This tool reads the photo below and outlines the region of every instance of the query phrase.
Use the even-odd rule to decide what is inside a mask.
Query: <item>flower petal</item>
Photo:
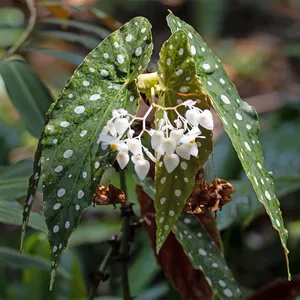
[[[99,139],[97,139],[101,141],[99,142],[104,142],[109,144],[114,143],[118,142],[117,141],[117,138],[113,136],[107,134],[101,133],[100,132]]]
[[[187,160],[190,160],[191,150],[189,146],[190,143],[185,143],[187,144],[181,144],[180,146],[176,147],[176,153],[181,157]]]
[[[191,124],[194,126],[198,126],[199,122],[199,115],[200,113],[195,109],[190,109],[186,111],[185,116],[186,118],[189,122]]]
[[[198,118],[200,125],[206,129],[211,130],[213,130],[214,127],[212,115],[210,111],[210,110],[205,109],[201,114],[200,112],[199,119]]]
[[[176,169],[176,168],[179,164],[179,158],[177,154],[173,153],[171,154],[166,154],[163,159],[165,167],[168,173],[170,173]]]
[[[141,154],[142,152],[141,141],[137,139],[135,139],[131,138],[133,139],[129,139],[127,140],[128,150],[134,155]]]
[[[174,153],[176,146],[176,145],[175,141],[170,138],[164,138],[162,142],[162,147],[164,151],[168,154],[170,154]]]
[[[175,141],[176,145],[179,143],[181,138],[182,138],[184,131],[183,129],[178,129],[176,130],[172,130],[170,134],[170,138]]]
[[[188,145],[190,148],[190,154],[193,156],[197,157],[198,155],[198,146],[196,142],[191,142],[193,143],[189,143]]]
[[[116,132],[117,132],[120,136],[124,134],[124,133],[127,129],[129,125],[129,123],[127,119],[125,118],[117,118],[114,123]]]
[[[121,169],[124,169],[128,163],[129,161],[129,156],[127,152],[123,152],[121,151],[117,154],[117,158],[116,158],[119,165]]]
[[[158,130],[156,130],[153,134],[151,138],[151,147],[155,150],[160,146],[164,138],[164,133],[162,131]]]
[[[150,168],[150,162],[144,159],[138,159],[134,167],[135,170],[137,174],[140,179],[140,180],[144,180],[148,173]]]

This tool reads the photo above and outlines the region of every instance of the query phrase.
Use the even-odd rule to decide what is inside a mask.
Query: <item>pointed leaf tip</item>
[[[134,79],[143,72],[149,63],[152,51],[151,25],[144,17],[136,17],[108,37],[86,57],[84,61],[74,73],[49,114],[49,121],[46,126],[43,138],[42,167],[45,217],[49,233],[48,237],[51,248],[51,282],[50,287],[52,288],[61,253],[67,245],[69,237],[76,228],[81,215],[91,204],[97,186],[106,168],[114,162],[116,158],[115,153],[110,151],[106,152],[100,150],[97,141],[102,129],[110,118],[113,110],[123,108],[133,114],[135,113],[139,96],[135,84]]]
[[[191,52],[196,63],[197,74],[203,85],[203,88],[208,95],[214,109],[222,121],[225,129],[238,155],[247,176],[251,182],[259,200],[265,207],[266,211],[270,217],[272,225],[279,233],[282,245],[285,250],[286,259],[288,265],[288,256],[287,243],[288,233],[284,225],[279,203],[274,191],[274,182],[272,173],[265,169],[263,163],[264,160],[262,150],[258,138],[259,126],[257,113],[254,108],[250,106],[240,98],[238,92],[225,71],[219,59],[214,55],[194,28],[172,14],[167,17],[168,24],[171,29],[172,33],[182,30],[188,35],[189,42],[191,46]]]

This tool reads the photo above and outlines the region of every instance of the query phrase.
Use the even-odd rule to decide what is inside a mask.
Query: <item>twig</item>
[[[128,256],[130,248],[131,232],[132,229],[130,225],[131,218],[134,214],[132,209],[132,205],[127,199],[127,190],[125,174],[124,170],[120,170],[120,182],[121,190],[125,193],[126,201],[121,208],[122,212],[123,221],[122,228],[122,234],[119,255],[119,260],[121,264],[121,275],[122,279],[123,299],[128,300],[133,299],[130,294],[130,289],[128,277],[128,268],[127,264]]]
[[[33,0],[24,0],[28,8],[30,15],[28,22],[28,26],[27,27],[17,42],[10,48],[8,50],[4,56],[2,58],[8,57],[18,51],[18,50],[22,45],[28,38],[32,32],[35,26],[36,21],[37,17],[37,13],[35,5]]]

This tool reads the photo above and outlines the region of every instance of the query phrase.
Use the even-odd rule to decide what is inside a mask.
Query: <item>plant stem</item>
[[[119,260],[121,264],[121,275],[122,279],[123,299],[128,300],[132,299],[130,293],[130,289],[128,275],[128,268],[127,264],[128,256],[130,248],[131,232],[130,222],[131,220],[131,216],[134,215],[131,204],[127,198],[127,188],[126,184],[125,171],[121,169],[120,174],[120,184],[121,190],[125,193],[126,201],[121,208],[122,212],[123,221],[122,228],[122,234],[119,255]]]
[[[101,281],[105,278],[105,273],[109,260],[112,255],[114,251],[114,249],[111,245],[101,263],[100,267],[99,268],[99,273],[100,277],[99,281],[95,282],[92,286],[90,290],[88,299],[91,300],[92,300],[95,298],[97,290]],[[102,279],[101,277],[102,275]]]
[[[28,38],[32,32],[35,26],[37,17],[37,12],[36,8],[34,4],[34,0],[24,0],[28,8],[30,15],[28,22],[28,26],[27,27],[17,42],[10,48],[8,50],[4,56],[2,58],[8,57],[17,52],[22,45]]]

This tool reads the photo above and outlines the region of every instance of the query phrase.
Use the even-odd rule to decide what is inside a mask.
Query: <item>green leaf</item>
[[[192,215],[183,213],[178,220],[176,224],[173,228],[176,238],[182,246],[186,254],[189,258],[194,268],[201,270],[205,274],[207,282],[211,285],[214,293],[222,299],[242,299],[241,292],[230,271],[223,256],[217,247],[199,221]]]
[[[157,233],[156,247],[158,252],[166,239],[183,208],[186,200],[192,192],[195,182],[194,178],[199,169],[207,160],[212,148],[212,132],[201,127],[202,134],[207,138],[201,140],[199,151],[199,157],[193,157],[189,160],[181,159],[179,166],[173,172],[168,173],[162,161],[157,161],[155,168],[155,185],[156,191],[155,200]],[[208,104],[206,100],[206,96],[202,91],[202,86],[196,75],[195,62],[189,50],[190,49],[187,36],[183,31],[178,31],[171,36],[169,40],[165,42],[162,48],[158,65],[159,69],[158,76],[162,91],[159,104],[165,107],[173,107],[189,99],[194,101],[198,101],[197,107],[203,110],[208,108]],[[176,111],[168,111],[169,120],[175,125],[174,121],[177,117]],[[155,116],[157,124],[163,114],[163,110],[158,110]],[[186,109],[182,107],[179,114],[183,115]]]
[[[30,133],[36,137],[40,137],[45,120],[45,115],[50,106],[53,101],[52,97],[48,89],[40,79],[28,66],[25,62],[16,57],[0,62],[0,74],[3,78],[9,97],[20,114],[22,119]]]
[[[4,7],[0,8],[0,27],[19,27],[23,25],[24,21],[24,16],[23,12],[19,9],[12,7]],[[2,40],[3,35],[0,34]]]
[[[58,39],[62,39],[69,42],[72,42],[81,44],[88,49],[92,49],[96,47],[100,42],[100,40],[98,40],[92,37],[86,35],[69,32],[50,30],[52,31],[49,30],[45,31],[39,31],[37,34],[38,37],[48,37]]]
[[[24,160],[20,161],[13,165],[11,165],[7,167],[0,167],[0,180],[4,179],[8,179],[24,177],[28,178],[30,175],[32,171],[32,160],[31,160],[27,159],[29,160]]]
[[[150,29],[152,25],[144,18],[138,17],[133,19],[104,40],[101,44],[88,55],[72,76],[49,114],[50,120],[46,126],[43,140],[42,169],[44,188],[44,208],[46,220],[49,231],[49,240],[51,247],[51,258],[54,264],[51,274],[52,284],[61,253],[66,246],[71,233],[77,226],[81,215],[91,203],[97,186],[106,168],[110,166],[115,160],[115,153],[110,151],[106,153],[98,152],[98,137],[114,109],[125,108],[131,113],[135,113],[139,96],[135,86],[134,80],[148,65],[152,51],[152,45]]]
[[[250,182],[247,180],[241,180],[239,181],[231,181],[231,182],[235,188],[235,191],[232,195],[232,200],[229,205],[224,206],[221,211],[218,215],[217,219],[218,229],[223,230],[230,226],[233,222],[237,221],[241,222],[246,227],[262,210],[262,204],[259,202]],[[296,177],[288,177],[274,178],[276,186],[276,193],[278,197],[281,197],[287,195],[300,189],[300,176]]]
[[[0,199],[0,222],[13,225],[21,225],[22,223],[22,215],[23,209],[21,205],[19,203],[15,202],[2,201],[1,197]],[[47,230],[45,222],[44,217],[42,214],[38,213],[31,213],[31,218],[28,224],[28,226],[29,226],[35,229],[46,232]]]
[[[120,230],[120,222],[115,222],[102,220],[101,223],[93,223],[89,222],[88,224],[81,224],[73,234],[69,241],[69,246],[77,246],[85,244],[90,244],[94,243],[96,244],[107,241],[110,236],[118,234]]]
[[[79,65],[84,59],[84,57],[78,54],[71,52],[54,49],[38,48],[28,48],[27,51],[36,51],[41,53],[45,55],[53,56],[61,60],[67,61],[75,65]]]
[[[13,28],[3,28],[5,29],[0,29],[0,37],[1,35],[0,44],[0,48],[4,48],[12,45],[18,40],[24,31],[23,29]]]
[[[78,21],[66,19],[50,18],[45,18],[41,19],[42,23],[48,24],[63,25],[78,29],[92,33],[102,38],[103,39],[109,35],[111,33],[107,30],[99,26],[95,26],[90,24]]]
[[[50,265],[49,261],[43,258],[26,254],[22,254],[18,251],[14,249],[4,247],[0,247],[0,264],[5,265],[7,265],[22,269],[29,268],[44,270],[48,270]],[[71,277],[71,274],[65,270],[61,268],[58,269],[58,274],[64,277],[69,278]]]
[[[17,163],[17,164],[6,167],[0,168],[0,190],[1,198],[8,200],[13,200],[25,196],[28,184],[28,178],[32,171],[32,160],[25,160]]]
[[[246,174],[251,182],[260,202],[264,205],[274,228],[278,231],[286,257],[288,272],[290,278],[289,268],[287,242],[288,233],[285,228],[280,208],[279,202],[274,192],[274,183],[272,173],[264,168],[264,160],[262,150],[258,140],[259,125],[256,111],[239,97],[237,90],[226,73],[219,60],[214,55],[204,42],[200,36],[192,27],[175,16],[171,13],[167,18],[168,24],[172,32],[182,29],[188,34],[191,47],[191,51],[196,61],[197,73],[207,93],[216,112],[223,122],[224,128],[228,135],[238,155]]]

